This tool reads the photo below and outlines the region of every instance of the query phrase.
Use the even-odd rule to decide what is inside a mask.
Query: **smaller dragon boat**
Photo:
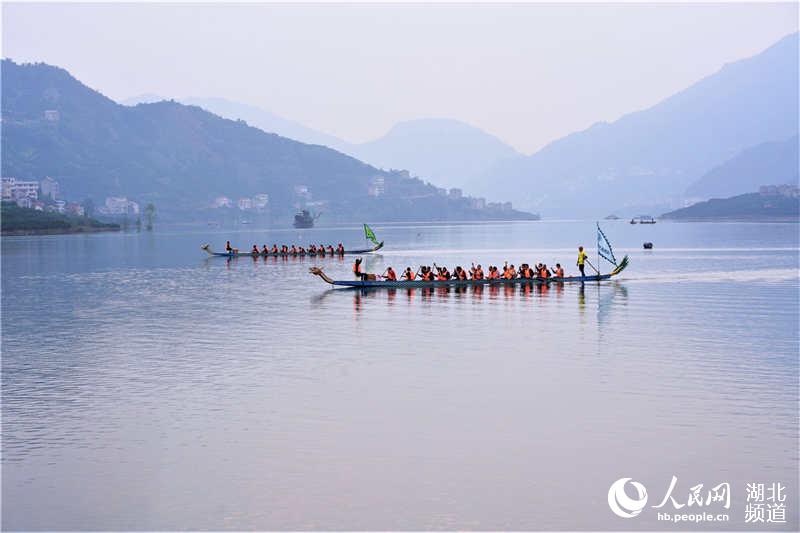
[[[219,252],[214,252],[209,244],[203,244],[200,248],[213,257],[238,257],[242,256],[257,257],[332,257],[342,255],[347,255],[373,253],[381,249],[384,245],[383,240],[371,249],[346,249],[342,252],[337,252],[335,249],[333,253],[325,251],[310,252],[306,250],[302,253],[284,252],[260,252],[256,253],[251,251]]]

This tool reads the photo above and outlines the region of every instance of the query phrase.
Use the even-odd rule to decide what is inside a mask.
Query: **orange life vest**
[[[386,279],[392,281],[396,281],[396,276],[395,272],[391,269],[390,268],[387,272],[387,274]]]
[[[416,274],[415,273],[410,271],[406,271],[405,276],[406,279],[409,280],[413,280],[416,278]]]

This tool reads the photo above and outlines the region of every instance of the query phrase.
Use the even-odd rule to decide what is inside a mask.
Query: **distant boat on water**
[[[316,216],[312,216],[308,210],[302,210],[302,211],[294,215],[294,221],[293,226],[296,228],[313,228],[316,219],[318,219],[321,214],[317,214]]]
[[[620,218],[620,217],[614,214],[611,214],[607,216],[606,215],[605,220],[619,220]]]
[[[655,224],[656,220],[652,216],[646,215],[642,215],[635,217],[630,220],[630,224]]]

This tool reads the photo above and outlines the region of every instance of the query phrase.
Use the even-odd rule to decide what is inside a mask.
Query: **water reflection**
[[[354,312],[358,313],[364,311],[368,302],[385,302],[391,306],[401,296],[408,304],[437,302],[445,305],[468,301],[481,304],[488,297],[488,302],[521,302],[533,299],[545,304],[561,302],[567,292],[574,292],[578,311],[582,316],[593,301],[596,306],[599,324],[607,319],[612,308],[626,301],[628,297],[628,291],[623,282],[615,281],[603,284],[593,283],[588,286],[594,294],[587,305],[587,288],[585,284],[573,284],[555,283],[545,284],[531,283],[464,286],[451,286],[404,288],[341,288],[325,290],[311,297],[312,304],[319,305],[326,301],[340,297],[352,299]]]

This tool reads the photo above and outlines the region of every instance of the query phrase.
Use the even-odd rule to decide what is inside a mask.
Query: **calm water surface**
[[[2,238],[2,526],[6,529],[671,529],[655,518],[672,477],[677,476],[675,499],[686,503],[691,486],[731,483],[730,523],[693,525],[692,529],[753,529],[744,523],[746,482],[782,482],[787,488],[787,524],[769,529],[798,530],[798,225],[788,224],[658,224],[647,228],[618,222],[604,225],[618,255],[631,254],[630,269],[615,283],[531,289],[335,292],[306,271],[319,264],[334,278],[350,277],[350,262],[333,259],[207,259],[198,246],[208,241],[221,250],[227,237],[244,250],[254,244],[327,242],[364,245],[360,227],[276,231],[207,229],[133,234]],[[594,257],[594,224],[587,221],[471,225],[374,225],[386,251],[365,261],[370,272],[413,265],[557,261],[574,271],[575,246],[585,243]],[[606,499],[611,482],[628,476],[646,485],[651,501],[639,517],[627,520],[612,515]],[[641,250],[642,241],[654,241],[654,251]]]

